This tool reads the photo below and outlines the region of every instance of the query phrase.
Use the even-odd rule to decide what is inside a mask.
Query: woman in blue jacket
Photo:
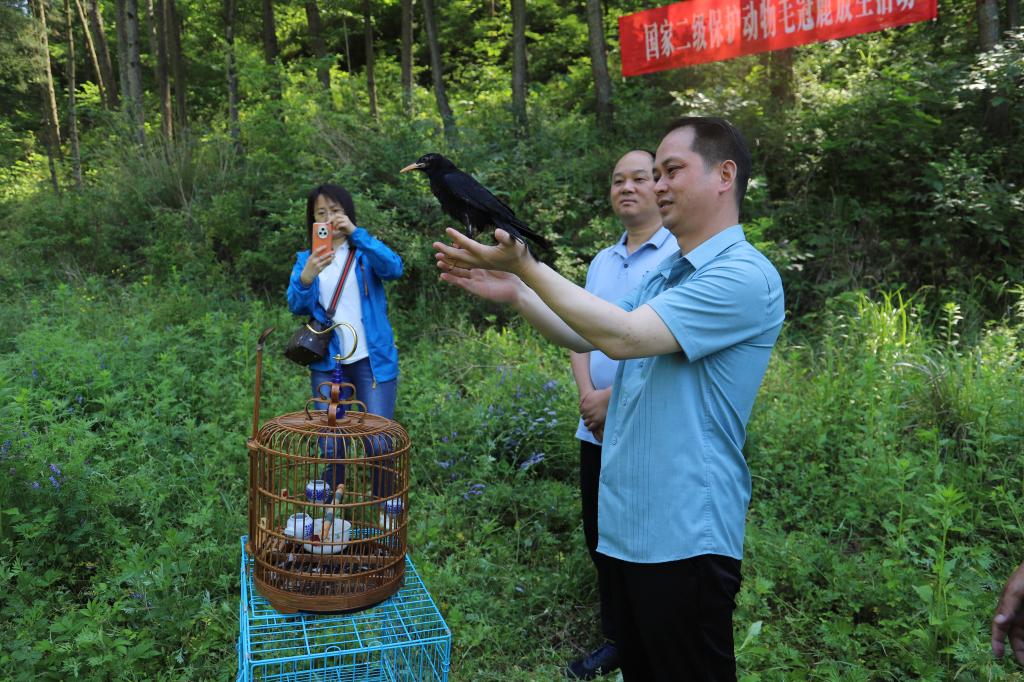
[[[312,227],[314,222],[331,222],[333,229],[333,249],[322,247],[314,254],[309,249],[297,253],[287,292],[289,311],[301,315],[311,315],[326,324],[331,300],[351,250],[356,254],[342,289],[331,323],[345,321],[356,330],[355,340],[348,328],[340,326],[333,332],[326,359],[310,364],[312,397],[326,401],[330,395],[325,391],[317,392],[320,384],[331,381],[336,355],[348,355],[356,341],[354,351],[343,363],[343,380],[355,386],[357,399],[365,404],[369,413],[393,419],[396,400],[398,368],[398,354],[388,316],[383,281],[396,279],[403,274],[402,262],[397,254],[362,227],[357,227],[355,207],[350,194],[340,186],[325,183],[313,189],[308,196],[306,215],[308,244],[312,247]],[[327,466],[324,477],[332,491],[345,477],[343,464]],[[393,494],[382,482],[381,472],[373,468],[373,494],[383,497]],[[364,445],[371,454],[388,450],[386,443],[369,442]],[[344,458],[344,453],[324,452],[327,458]],[[318,402],[317,409],[326,409],[326,402]]]
[[[394,416],[398,370],[398,354],[388,316],[383,280],[395,280],[403,274],[402,262],[397,254],[362,227],[357,227],[355,207],[350,194],[340,186],[325,183],[313,189],[308,196],[306,215],[308,244],[312,245],[312,226],[314,222],[331,222],[334,232],[333,251],[324,247],[313,255],[309,249],[297,253],[287,292],[289,311],[299,315],[312,315],[323,323],[346,322],[356,329],[355,352],[343,362],[344,380],[356,386],[356,397],[365,404],[368,412],[390,418]],[[347,355],[353,348],[352,332],[345,327],[338,327],[332,335],[327,358],[310,365],[312,397],[327,399],[327,393],[317,394],[317,385],[331,380],[335,354]],[[355,257],[341,292],[333,320],[327,321],[327,310],[349,254],[354,249]]]

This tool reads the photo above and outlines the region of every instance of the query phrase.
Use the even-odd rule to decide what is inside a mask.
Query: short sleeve
[[[697,272],[693,277],[664,291],[646,303],[658,314],[674,336],[689,360],[693,361],[750,339],[762,333],[765,327],[771,298],[769,284],[761,270],[753,262],[733,261]]]

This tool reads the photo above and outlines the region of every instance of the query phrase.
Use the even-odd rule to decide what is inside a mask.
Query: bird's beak
[[[421,169],[423,167],[417,163],[413,163],[401,169],[399,173],[404,173],[409,171]]]

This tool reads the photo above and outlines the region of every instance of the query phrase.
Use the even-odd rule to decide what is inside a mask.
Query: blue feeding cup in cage
[[[307,482],[305,489],[305,496],[308,501],[313,502],[326,503],[332,494],[327,482],[323,480],[312,480]]]

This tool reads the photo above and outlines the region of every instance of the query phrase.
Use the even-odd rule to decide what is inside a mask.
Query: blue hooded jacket
[[[354,265],[361,303],[362,321],[366,335],[366,345],[374,380],[378,382],[390,381],[398,377],[398,355],[391,326],[387,316],[387,305],[382,280],[395,280],[403,274],[401,258],[386,245],[369,234],[364,228],[357,227],[347,239],[356,252]],[[311,252],[306,250],[297,253],[287,292],[288,307],[291,312],[298,315],[311,315],[323,323],[327,323],[327,310],[319,303],[319,277],[307,287],[302,284],[300,277]],[[332,333],[327,358],[309,366],[315,370],[328,371],[334,368],[333,357],[341,352],[337,335]]]

